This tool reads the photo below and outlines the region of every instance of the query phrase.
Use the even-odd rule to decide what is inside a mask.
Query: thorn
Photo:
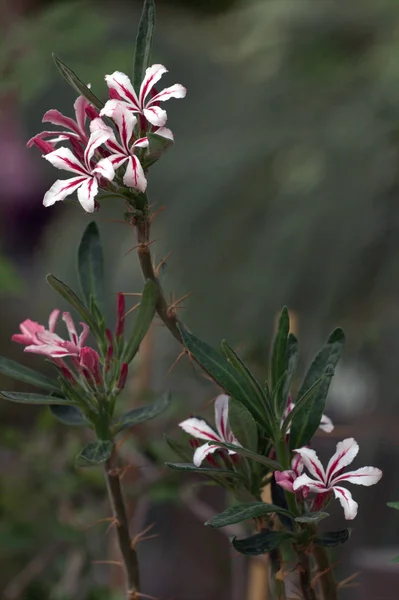
[[[132,539],[130,544],[132,549],[135,550],[136,547],[139,542],[151,539],[158,537],[158,534],[154,534],[149,536],[144,535],[147,533],[155,526],[155,523],[152,523],[146,528],[141,532],[135,535]]]
[[[171,373],[182,357],[186,354],[188,355],[189,353],[187,349],[183,349],[181,353],[178,356],[169,369],[166,374],[165,377],[168,377]]]
[[[112,527],[120,525],[119,524],[119,522],[117,518],[115,517],[113,517],[105,533],[106,536],[112,528]]]
[[[353,574],[340,582],[337,585],[337,589],[340,589],[346,587],[352,587],[360,585],[358,584],[360,583],[356,583],[348,585],[347,584],[349,583],[354,579],[358,577],[360,573],[360,571],[358,571]]]
[[[338,564],[338,562],[335,562],[326,569],[320,572],[316,573],[311,582],[311,588],[314,589],[316,581],[325,574],[334,569]]]
[[[135,310],[140,306],[140,302],[138,303],[137,303],[130,309],[125,313],[124,317],[126,318],[129,314]]]
[[[163,205],[155,211],[151,216],[149,222],[152,223],[156,215],[162,212],[167,208],[165,207],[167,206]]]
[[[96,560],[91,562],[93,563],[91,564],[108,564],[118,566],[122,568],[124,568],[123,564],[122,563],[118,561],[108,560]]]
[[[173,253],[174,252],[169,252],[160,262],[156,268],[155,266],[155,272],[156,276],[159,276],[159,272],[161,268],[166,262],[168,259]]]
[[[142,294],[143,293],[138,293],[122,292],[118,292],[125,296],[140,296],[141,298]]]
[[[121,472],[120,479],[122,481],[127,472],[132,468],[133,468],[134,465],[129,463],[129,464],[124,467]]]
[[[114,519],[114,517],[108,517],[100,519],[97,520],[93,523],[89,525],[83,527],[83,530],[87,530],[98,525],[99,524],[106,522],[112,522]]]
[[[126,257],[130,252],[131,252],[136,249],[147,247],[156,242],[160,238],[157,238],[153,240],[148,242],[142,243],[137,244],[128,250],[125,254]]]
[[[185,295],[179,299],[169,305],[167,311],[168,316],[170,317],[174,316],[174,313],[177,308],[184,308],[183,306],[179,306],[185,299],[191,296],[193,292],[189,292],[189,293]]]

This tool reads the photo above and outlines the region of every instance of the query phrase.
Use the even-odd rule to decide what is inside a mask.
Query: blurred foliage
[[[23,290],[23,284],[21,280],[17,274],[14,267],[11,262],[0,254],[0,294],[20,292]]]

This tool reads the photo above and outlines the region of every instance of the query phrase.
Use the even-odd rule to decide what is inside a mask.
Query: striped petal
[[[345,467],[351,463],[352,463],[354,459],[358,453],[359,447],[356,441],[352,438],[347,438],[337,444],[335,453],[330,460],[327,466],[326,475],[328,481],[331,481],[335,474],[339,472]]]
[[[74,104],[75,116],[76,114],[76,120],[80,134],[84,138],[88,137],[85,128],[86,117],[87,117],[86,113],[86,109],[90,104],[87,99],[83,96],[79,96],[76,100]]]
[[[55,202],[64,200],[68,196],[78,189],[87,179],[87,175],[83,177],[77,177],[66,180],[57,180],[46,193],[43,200],[43,205],[46,207],[53,205]]]
[[[70,130],[76,132],[80,137],[81,132],[77,123],[71,118],[65,116],[56,109],[51,109],[45,113],[42,119],[42,122],[49,122],[55,125],[65,127]]]
[[[186,88],[180,84],[175,84],[171,86],[164,89],[153,97],[151,99],[148,103],[147,106],[154,102],[165,101],[171,98],[184,98],[187,92]]]
[[[330,485],[334,486],[338,483],[342,482],[346,482],[366,486],[370,486],[376,484],[381,479],[382,475],[382,471],[379,469],[374,467],[366,466],[350,472],[345,473],[333,479]]]
[[[229,441],[228,438],[229,429],[228,420],[228,408],[229,398],[226,394],[221,394],[216,398],[214,407],[215,411],[215,421],[218,432],[222,440]]]
[[[146,71],[145,76],[140,88],[139,99],[140,106],[144,108],[144,103],[146,98],[148,94],[154,86],[166,72],[168,72],[164,66],[159,64],[155,64],[147,68]]]
[[[98,183],[96,177],[88,177],[79,188],[77,193],[79,202],[83,208],[86,212],[90,213],[94,212],[95,208],[95,197],[98,192]]]
[[[129,111],[123,103],[116,101],[110,101],[106,104],[113,106],[108,106],[106,113],[103,108],[102,113],[113,119],[117,127],[123,147],[127,152],[129,149],[129,143],[132,137],[134,129],[137,123],[137,119],[131,111]]]
[[[196,449],[193,458],[193,463],[198,467],[200,466],[202,462],[206,457],[208,455],[214,452],[220,448],[216,445],[214,445],[207,443]]]
[[[335,496],[339,501],[344,510],[345,520],[352,520],[356,517],[358,508],[358,504],[353,500],[351,493],[347,489],[340,487],[334,487],[333,490]]]
[[[109,158],[105,158],[100,160],[95,167],[92,172],[97,174],[101,176],[110,181],[112,181],[115,175],[114,167],[112,162]]]
[[[334,426],[330,418],[323,414],[321,420],[319,427],[319,429],[320,429],[327,433],[331,433],[334,429]]]
[[[122,99],[129,103],[133,105],[136,110],[139,110],[139,103],[138,99],[131,82],[127,75],[118,71],[116,71],[110,75],[106,75],[105,78],[107,84],[110,89],[115,91]]]
[[[326,477],[324,469],[315,451],[309,448],[304,447],[294,451],[302,457],[303,464],[308,470],[316,479],[324,484],[326,481]]]
[[[217,434],[204,420],[193,417],[186,420],[178,424],[186,433],[196,438],[218,442],[222,441]]]
[[[59,309],[54,309],[51,313],[49,317],[49,331],[53,333],[55,330],[56,325],[59,317],[60,311]]]
[[[326,487],[323,482],[319,481],[315,481],[306,474],[303,474],[294,480],[293,485],[293,490],[296,491],[304,487],[308,488],[308,490],[314,493],[324,493],[327,491]]]
[[[123,181],[126,186],[136,188],[143,192],[146,190],[147,185],[147,181],[141,164],[137,157],[133,155],[129,158],[125,174],[123,178]]]
[[[84,158],[87,170],[91,172],[91,167],[90,163],[92,159],[97,148],[98,148],[108,140],[112,134],[108,130],[102,129],[98,129],[92,133],[90,137],[84,153]]]
[[[74,155],[71,150],[65,147],[60,147],[60,148],[50,153],[45,155],[44,158],[57,168],[75,173],[82,175],[87,175],[88,174],[86,169],[79,161]]]
[[[144,108],[143,113],[146,118],[148,122],[155,126],[162,127],[164,126],[167,120],[167,115],[166,111],[162,109],[158,106],[151,106],[147,108]]]

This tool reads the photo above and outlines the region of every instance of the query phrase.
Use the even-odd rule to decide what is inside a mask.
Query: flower
[[[358,453],[359,447],[356,441],[352,438],[348,438],[337,444],[336,452],[332,457],[329,462],[325,471],[314,450],[307,448],[301,448],[294,451],[301,456],[304,465],[315,479],[313,479],[306,474],[300,475],[293,483],[293,490],[296,491],[306,487],[310,493],[321,494],[334,493],[334,495],[339,501],[344,510],[345,518],[350,521],[355,518],[357,513],[358,505],[352,498],[351,494],[347,489],[340,486],[341,482],[353,483],[359,485],[370,486],[375,484],[382,478],[382,471],[377,468],[368,466],[360,468],[354,471],[343,473],[344,468],[352,462]]]
[[[320,429],[327,433],[331,433],[334,429],[334,425],[329,417],[323,414],[319,425],[319,429]],[[283,415],[281,424],[283,424],[288,415],[289,415],[295,406],[295,403],[292,402],[291,396],[288,397],[287,405],[286,409]],[[290,431],[290,426],[287,431],[288,435]]]
[[[196,438],[207,440],[214,443],[206,443],[198,447],[194,452],[193,462],[196,466],[200,466],[205,457],[219,449],[218,442],[233,444],[239,446],[241,445],[235,437],[228,423],[228,405],[229,397],[223,394],[218,396],[215,402],[215,420],[217,431],[210,427],[207,422],[201,419],[193,417],[186,420],[179,424],[182,429],[191,435]],[[233,450],[228,450],[229,454],[235,454]]]
[[[82,331],[79,337],[77,334],[76,329],[72,318],[69,312],[63,312],[62,319],[66,325],[69,333],[70,341],[65,341],[55,333],[55,329],[60,312],[60,310],[56,309],[50,314],[49,321],[49,327],[47,330],[44,326],[32,321],[29,318],[20,324],[21,333],[12,335],[12,341],[26,345],[24,351],[44,355],[56,359],[67,356],[74,356],[79,357],[84,344],[89,334],[89,329],[87,325],[82,322]]]
[[[84,160],[80,161],[68,148],[63,147],[43,156],[55,167],[78,174],[78,176],[65,180],[57,180],[44,196],[43,202],[44,206],[51,206],[56,202],[64,199],[78,189],[78,200],[86,212],[93,212],[95,208],[95,204],[94,199],[98,192],[98,178],[102,176],[108,180],[112,180],[114,176],[114,169],[109,159],[105,158],[93,165],[92,161],[95,151],[100,146],[107,140],[110,135],[108,131],[98,130],[91,135],[84,153]]]
[[[293,483],[302,473],[304,466],[303,462],[299,454],[295,454],[292,460],[291,465],[291,470],[281,471],[283,472],[275,471],[274,474],[276,483],[284,489],[289,492],[293,492]]]
[[[163,128],[167,120],[167,112],[159,107],[159,102],[168,100],[170,98],[184,98],[186,94],[186,88],[179,84],[174,85],[154,94],[147,100],[147,97],[150,93],[155,85],[167,70],[163,65],[157,64],[147,68],[138,97],[128,76],[122,72],[116,71],[110,75],[106,75],[105,79],[110,90],[110,94],[113,99],[107,102],[100,115],[107,114],[110,106],[115,106],[115,102],[122,102],[131,112],[142,114],[150,124]]]
[[[145,137],[134,140],[133,133],[138,119],[119,102],[114,106],[108,107],[107,115],[113,119],[117,127],[121,142],[119,143],[114,134],[113,130],[109,127],[99,118],[92,121],[91,126],[92,133],[102,131],[109,136],[105,144],[107,148],[111,153],[109,159],[114,169],[117,169],[125,163],[127,163],[126,169],[123,179],[124,184],[128,187],[136,188],[144,192],[147,186],[147,181],[141,164],[138,158],[134,153],[137,148],[146,148],[149,144],[148,139]]]
[[[103,380],[100,368],[99,356],[97,352],[91,348],[87,347],[81,348],[80,359],[80,366],[83,370],[83,374],[90,380],[90,379],[94,380],[95,384],[100,385],[103,383]]]

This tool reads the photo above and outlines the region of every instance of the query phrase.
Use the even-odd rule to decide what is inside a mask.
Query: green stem
[[[282,465],[284,470],[286,470],[290,468],[288,455],[286,443],[284,439],[280,439],[278,443],[275,446],[277,461]],[[285,496],[288,507],[291,513],[295,515],[299,514],[294,494],[285,490]]]
[[[111,504],[116,530],[118,543],[122,557],[127,583],[126,600],[138,600],[140,587],[140,578],[138,558],[131,539],[127,514],[121,486],[120,475],[120,470],[118,464],[118,458],[115,447],[111,456],[105,465],[105,475],[110,503]]]

